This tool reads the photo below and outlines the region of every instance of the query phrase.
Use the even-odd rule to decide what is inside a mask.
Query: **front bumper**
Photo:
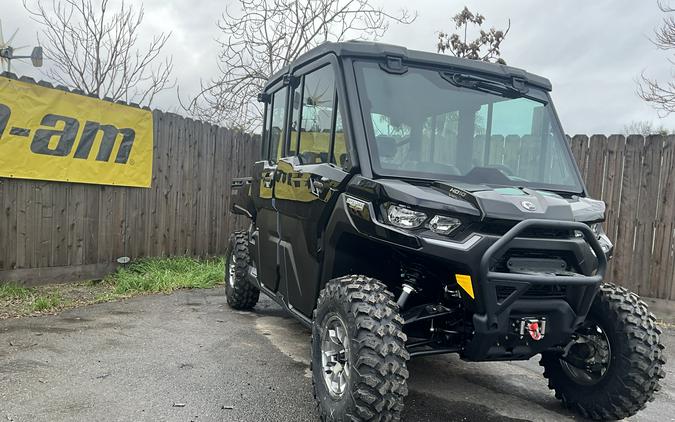
[[[566,344],[574,331],[584,320],[606,271],[607,257],[589,225],[580,222],[534,219],[521,221],[501,236],[478,233],[471,234],[461,242],[417,235],[379,222],[371,203],[353,197],[354,203],[343,202],[338,205],[347,215],[348,226],[365,237],[407,250],[416,255],[437,260],[457,274],[470,275],[475,298],[465,297],[472,313],[473,332],[459,354],[465,359],[478,361],[526,359],[552,347]],[[511,250],[534,251],[543,256],[565,253],[574,268],[574,275],[522,274],[496,271],[494,264]],[[533,341],[518,336],[514,324],[525,318],[545,319],[547,323],[546,335],[541,340]],[[549,229],[581,233],[584,237],[533,237],[526,234],[529,229]],[[547,289],[565,293],[552,296],[530,294]]]
[[[487,249],[480,260],[478,284],[481,306],[473,317],[474,335],[461,354],[467,360],[479,360],[526,359],[540,352],[565,343],[586,317],[607,268],[607,259],[598,240],[587,224],[573,222],[531,219],[520,222]],[[587,274],[563,275],[524,274],[492,271],[494,263],[518,242],[518,236],[530,228],[541,228],[580,231],[583,235],[583,241],[589,246],[596,261],[593,270]],[[546,335],[539,341],[518,337],[514,323],[525,318],[545,319],[548,325]],[[531,299],[526,296],[529,291],[553,286],[565,289],[564,297],[553,299]],[[558,247],[569,247],[574,245],[567,240],[557,240]],[[498,295],[505,288],[511,293]],[[587,261],[589,257],[586,247],[586,257],[579,259]]]

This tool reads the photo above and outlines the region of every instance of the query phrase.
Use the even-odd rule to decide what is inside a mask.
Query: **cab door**
[[[274,196],[279,218],[278,230],[280,239],[279,257],[280,291],[290,307],[310,318],[320,283],[320,273],[322,260],[323,230],[351,166],[345,140],[345,134],[336,84],[336,66],[331,58],[327,58],[293,73],[290,106],[290,119],[285,156],[279,160],[276,172]]]
[[[279,240],[277,212],[275,208],[273,193],[275,188],[275,177],[282,148],[284,144],[286,129],[288,98],[288,87],[280,83],[279,86],[272,87],[265,113],[265,122],[262,140],[262,160],[255,163],[253,178],[251,186],[251,194],[256,210],[256,223],[257,231],[253,237],[256,247],[255,265],[259,282],[272,292],[277,292],[279,285],[279,274],[277,269]]]

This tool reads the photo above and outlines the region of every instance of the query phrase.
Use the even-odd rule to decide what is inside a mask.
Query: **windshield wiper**
[[[441,72],[441,77],[455,86],[467,88],[511,98],[519,98],[524,96],[528,93],[529,89],[526,85],[524,80],[517,78],[513,78],[511,85],[503,82],[485,78],[478,76],[469,74],[448,72]]]

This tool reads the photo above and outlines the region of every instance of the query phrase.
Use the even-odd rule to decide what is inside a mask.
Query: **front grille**
[[[574,253],[570,251],[560,250],[538,250],[514,248],[508,250],[505,254],[494,262],[491,267],[492,271],[509,273],[507,272],[511,272],[508,266],[509,259],[514,258],[548,259],[559,259],[563,261],[567,264],[567,268],[564,270],[576,271],[577,269],[576,261]]]
[[[475,231],[490,235],[502,236],[515,226],[516,222],[505,220],[491,219],[481,223],[476,223],[474,227],[472,227]],[[525,238],[536,238],[559,239],[568,239],[574,235],[570,230],[532,227],[522,232],[518,237]]]
[[[549,284],[544,285],[531,285],[525,293],[523,297],[530,298],[565,298],[567,293],[567,286],[563,285]]]
[[[520,298],[529,299],[542,299],[565,298],[567,294],[567,286],[564,285],[548,284],[535,285],[530,286],[523,294]],[[512,293],[516,291],[516,287],[499,285],[496,288],[496,294],[498,302],[502,302],[509,297]]]

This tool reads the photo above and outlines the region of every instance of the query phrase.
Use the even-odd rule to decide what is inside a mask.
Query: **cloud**
[[[655,1],[613,0],[567,0],[563,2],[543,2],[539,0],[474,0],[469,7],[487,16],[487,25],[503,28],[511,19],[511,30],[503,46],[503,55],[509,64],[548,77],[554,85],[553,98],[567,133],[619,133],[633,120],[648,120],[675,130],[675,115],[659,121],[657,113],[636,96],[636,78],[644,70],[652,77],[666,79],[672,76],[667,54],[656,49],[648,39],[663,17]],[[216,23],[227,4],[236,5],[232,0],[226,2],[211,0],[144,0],[146,14],[142,45],[157,33],[172,31],[172,36],[165,51],[174,57],[175,73],[182,93],[198,92],[200,79],[207,80],[217,72],[218,35]],[[393,25],[382,41],[434,52],[438,30],[454,30],[449,18],[461,9],[464,3],[429,0],[379,0],[389,10],[405,8],[418,10],[418,20],[411,26]],[[19,26],[18,44],[35,44],[37,28],[23,8],[20,0],[4,0],[2,19],[6,36]],[[155,106],[169,110],[178,110],[175,90],[159,95]],[[40,77],[39,71],[26,64],[17,63],[14,68],[17,73]]]

